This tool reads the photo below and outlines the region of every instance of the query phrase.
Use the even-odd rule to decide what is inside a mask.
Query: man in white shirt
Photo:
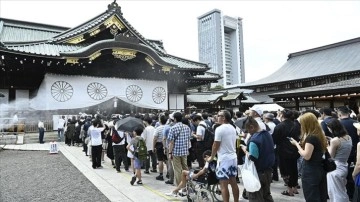
[[[40,119],[38,123],[39,135],[39,142],[40,144],[44,144],[44,140],[43,142],[45,129],[44,126],[44,124]]]
[[[215,129],[215,137],[211,155],[211,157],[207,159],[209,163],[214,159],[216,154],[218,157],[217,162],[216,175],[219,180],[221,187],[221,192],[224,202],[229,202],[229,195],[228,184],[230,184],[232,188],[234,200],[232,201],[239,201],[239,189],[237,185],[236,179],[237,173],[237,158],[235,145],[236,137],[236,131],[233,125],[230,124],[232,118],[230,112],[223,110],[218,113],[218,121],[221,125]]]
[[[14,135],[17,135],[17,130],[19,122],[17,114],[17,113],[16,111],[13,117],[12,124],[13,122],[14,131]]]
[[[145,162],[145,169],[144,173],[149,174],[150,163],[150,159],[151,157],[152,164],[152,168],[151,172],[157,172],[156,167],[157,167],[157,163],[156,156],[152,149],[153,149],[153,141],[154,137],[155,129],[151,124],[152,123],[152,119],[149,117],[148,117],[144,119],[145,128],[141,136],[145,141],[148,152],[148,156]]]
[[[193,116],[192,120],[194,125],[197,126],[196,129],[196,133],[191,135],[197,140],[196,143],[196,157],[199,164],[200,169],[202,169],[204,166],[204,160],[202,156],[203,152],[206,150],[204,142],[205,129],[207,129],[204,127],[208,127],[204,120],[202,118],[201,114],[196,114],[198,115]]]
[[[64,140],[64,132],[65,122],[66,124],[65,120],[65,116],[63,115],[58,121],[58,140],[59,142]]]

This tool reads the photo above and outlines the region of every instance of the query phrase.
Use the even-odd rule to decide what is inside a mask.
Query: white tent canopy
[[[256,104],[254,105],[253,106],[253,107],[257,107],[261,109],[263,110],[261,111],[274,111],[283,110],[284,108],[277,104]]]

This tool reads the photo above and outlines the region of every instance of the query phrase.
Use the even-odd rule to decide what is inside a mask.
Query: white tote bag
[[[242,168],[241,173],[242,178],[245,190],[249,192],[255,192],[260,190],[261,186],[259,179],[254,162],[248,159],[248,157],[245,157],[245,162]]]

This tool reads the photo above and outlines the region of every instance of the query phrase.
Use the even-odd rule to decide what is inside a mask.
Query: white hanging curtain
[[[40,86],[36,97],[30,100],[30,107],[37,110],[45,110],[68,109],[83,108],[99,104],[115,97],[135,106],[145,108],[167,110],[168,106],[168,100],[167,81],[160,81],[140,80],[130,79],[106,78],[86,76],[79,76],[46,74]]]

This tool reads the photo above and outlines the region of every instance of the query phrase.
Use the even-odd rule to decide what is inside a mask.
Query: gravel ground
[[[31,202],[35,201],[46,202],[62,201],[71,202],[87,201],[108,202],[109,200],[75,167],[60,153],[59,154],[51,155],[46,151],[24,151],[4,150],[0,152],[0,202]]]

